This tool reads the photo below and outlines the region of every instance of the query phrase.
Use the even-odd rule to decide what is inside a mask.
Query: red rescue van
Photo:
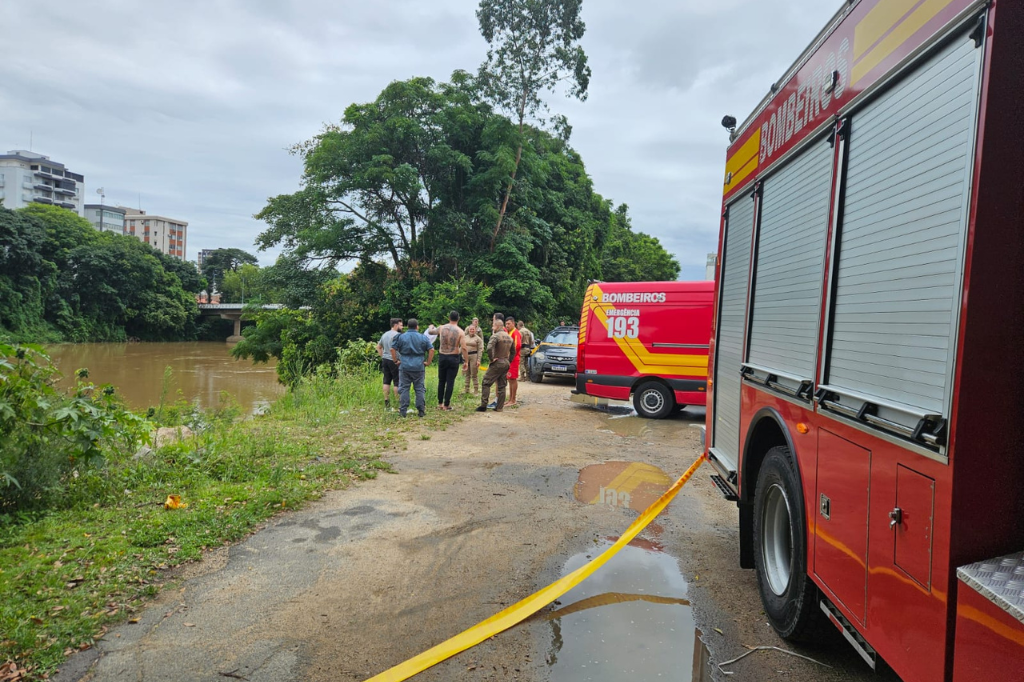
[[[689,405],[706,405],[708,353],[714,298],[714,282],[682,282],[594,283],[587,289],[581,315],[575,393],[626,401],[632,396],[637,413],[646,418],[662,418]]]

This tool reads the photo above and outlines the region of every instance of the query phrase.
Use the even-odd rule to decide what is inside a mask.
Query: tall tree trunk
[[[518,135],[519,139],[515,162],[511,176],[499,212],[499,216],[493,232],[490,244],[490,253],[494,252],[496,241],[500,231],[510,198],[521,159],[523,147],[523,133],[524,125],[527,94],[525,90],[521,96],[518,114]]]
[[[502,204],[500,208],[498,220],[493,232],[490,244],[490,253],[494,252],[497,237],[500,231],[504,216],[505,216],[521,158],[523,147],[522,141],[520,141],[517,151],[514,168],[509,182],[505,192]]]

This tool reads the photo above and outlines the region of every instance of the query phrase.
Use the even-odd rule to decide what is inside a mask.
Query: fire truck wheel
[[[642,417],[654,419],[661,419],[667,417],[673,410],[675,403],[673,392],[661,383],[655,382],[648,382],[640,385],[634,392],[633,401],[635,410]]]
[[[774,628],[784,639],[795,641],[815,641],[823,630],[823,616],[817,602],[817,588],[807,573],[807,542],[805,517],[800,495],[800,482],[789,448],[780,446],[773,448],[767,453],[758,477],[754,506],[754,555],[759,591],[766,615]]]

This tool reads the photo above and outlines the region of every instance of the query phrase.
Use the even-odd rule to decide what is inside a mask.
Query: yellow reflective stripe
[[[854,59],[858,59],[915,6],[920,0],[880,0],[876,6],[870,10],[858,24],[855,29],[853,52]]]
[[[474,646],[521,622],[565,594],[595,572],[630,542],[665,509],[679,491],[703,463],[701,455],[661,497],[641,513],[613,545],[587,564],[517,603],[442,643],[418,655],[371,678],[366,682],[401,682],[458,653]]]
[[[856,83],[910,38],[929,21],[940,13],[953,0],[926,0],[920,6],[887,35],[858,62],[854,65],[852,73],[852,82]]]
[[[737,186],[751,174],[756,170],[759,164],[759,157],[755,156],[745,165],[733,175],[729,183],[726,187],[726,192]]]
[[[758,158],[760,146],[760,128],[757,128],[746,142],[732,155],[728,158],[726,166],[726,173],[733,173],[734,175],[743,168],[748,165],[751,160]]]

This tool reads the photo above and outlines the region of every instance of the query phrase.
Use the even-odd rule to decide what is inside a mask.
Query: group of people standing
[[[381,355],[385,408],[389,409],[392,392],[398,399],[400,416],[406,417],[411,402],[410,389],[415,393],[415,405],[420,418],[426,414],[425,372],[435,359],[434,343],[439,339],[438,382],[438,408],[445,411],[453,410],[450,404],[460,366],[464,375],[465,384],[464,393],[469,393],[471,381],[474,394],[480,390],[479,369],[485,346],[478,318],[473,318],[472,323],[464,330],[459,326],[460,314],[452,310],[448,323],[439,327],[430,326],[426,333],[419,332],[419,322],[414,317],[405,323],[399,318],[391,318],[391,329],[383,334],[376,348]],[[505,391],[509,388],[509,407],[517,404],[518,382],[521,372],[526,379],[526,363],[522,359],[529,354],[534,344],[534,336],[521,320],[517,325],[514,317],[496,313],[492,319],[492,334],[486,346],[489,364],[482,383],[481,403],[477,411],[487,411],[491,386],[497,383],[496,402],[489,406],[501,412],[505,406]]]

